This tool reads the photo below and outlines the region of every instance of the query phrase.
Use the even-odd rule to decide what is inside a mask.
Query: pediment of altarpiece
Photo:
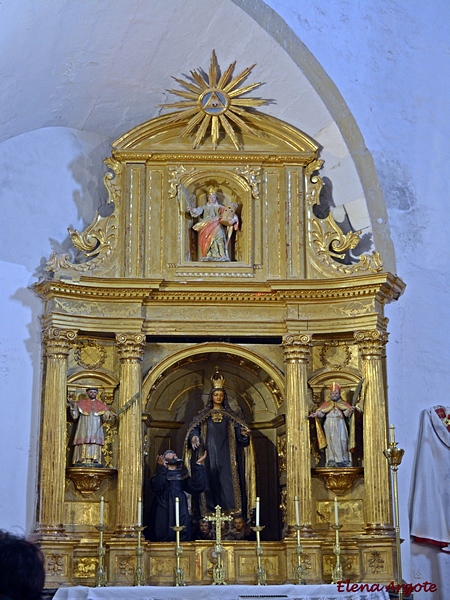
[[[280,280],[286,281],[337,278],[382,272],[382,260],[377,252],[355,256],[348,253],[360,242],[359,232],[341,232],[330,211],[324,219],[316,216],[322,184],[319,172],[322,165],[317,144],[306,134],[273,117],[262,114],[253,119],[253,132],[240,135],[241,149],[237,150],[226,136],[215,149],[192,149],[183,134],[183,124],[172,122],[170,114],[149,121],[135,128],[114,142],[112,156],[104,161],[109,170],[104,178],[112,213],[104,218],[97,213],[92,223],[82,232],[69,229],[71,241],[84,258],[75,261],[68,255],[52,255],[46,268],[53,278],[77,278],[81,276],[160,279],[166,282],[183,282],[204,279],[217,282],[259,283]],[[232,204],[237,212],[237,224],[230,233],[228,262],[204,261],[199,250],[194,218],[189,210],[206,204],[207,192],[212,186],[216,189],[220,206]]]

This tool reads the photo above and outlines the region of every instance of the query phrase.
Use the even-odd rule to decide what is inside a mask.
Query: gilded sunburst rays
[[[240,97],[263,84],[255,83],[242,87],[238,87],[250,74],[255,65],[248,67],[233,79],[233,73],[236,62],[231,64],[219,78],[219,67],[214,49],[211,58],[209,72],[207,76],[198,71],[190,71],[192,81],[173,78],[184,90],[166,90],[186,100],[161,105],[165,108],[180,109],[169,118],[169,122],[187,121],[186,125],[180,135],[184,137],[191,135],[196,129],[193,145],[194,149],[201,146],[209,130],[213,147],[217,148],[219,141],[221,128],[232,141],[236,149],[241,149],[235,127],[244,132],[250,133],[257,136],[257,132],[245,119],[250,120],[255,117],[248,109],[268,104],[268,100],[253,98]]]

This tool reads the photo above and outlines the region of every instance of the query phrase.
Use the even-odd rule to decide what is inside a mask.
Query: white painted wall
[[[41,346],[39,317],[42,311],[41,301],[29,287],[37,281],[38,274],[53,250],[61,252],[67,247],[67,226],[83,229],[102,199],[99,195],[103,193],[98,185],[97,174],[109,149],[98,135],[85,133],[65,128],[47,128],[30,132],[0,143],[0,209],[3,227],[0,239],[0,384],[2,396],[2,415],[0,425],[0,528],[14,529],[18,532],[30,532],[33,527],[36,496],[37,456],[39,430]]]
[[[450,598],[449,556],[418,545],[410,547],[407,507],[419,414],[424,408],[439,404],[449,405],[448,392],[450,385],[450,285],[450,239],[447,215],[448,210],[450,165],[447,147],[450,136],[450,39],[449,34],[450,4],[444,0],[434,0],[424,3],[418,0],[366,0],[362,2],[347,0],[296,2],[292,0],[266,0],[267,4],[279,13],[320,63],[339,90],[358,124],[367,146],[373,157],[388,209],[389,223],[396,254],[397,272],[408,286],[399,302],[386,308],[389,319],[388,369],[390,421],[397,426],[397,437],[406,454],[399,472],[401,523],[404,580],[414,583],[427,579],[439,585],[441,590],[435,594],[416,594],[414,598]]]

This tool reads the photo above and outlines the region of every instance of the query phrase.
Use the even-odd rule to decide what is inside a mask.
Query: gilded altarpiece
[[[286,123],[255,110],[246,129],[231,119],[217,131],[196,136],[194,147],[182,112],[169,113],[140,125],[114,142],[104,179],[110,208],[108,216],[97,215],[85,232],[69,230],[71,241],[84,258],[76,260],[67,255],[52,255],[46,266],[47,276],[33,287],[45,302],[42,320],[44,361],[39,489],[36,530],[47,560],[47,585],[93,584],[98,563],[97,552],[100,499],[104,498],[106,569],[110,585],[131,585],[136,567],[136,526],[139,498],[143,499],[145,525],[151,498],[147,482],[155,468],[156,456],[170,447],[181,453],[187,425],[203,403],[215,365],[226,378],[228,393],[249,424],[257,453],[257,487],[261,502],[263,560],[270,584],[295,580],[294,497],[298,497],[303,550],[302,563],[308,583],[329,582],[334,564],[333,500],[338,496],[342,528],[340,534],[344,580],[388,582],[395,577],[395,539],[392,520],[389,468],[382,451],[387,445],[386,349],[387,338],[384,305],[399,298],[405,284],[394,275],[384,272],[378,252],[348,258],[359,241],[359,232],[342,233],[330,213],[324,218],[316,217],[321,188],[319,147],[310,137]],[[351,466],[326,468],[310,415],[324,400],[333,381],[340,383],[342,398],[362,409],[356,412],[356,444]],[[98,387],[98,398],[116,415],[103,425],[102,466],[82,467],[73,464],[75,423],[69,409],[91,387]],[[222,240],[228,253],[220,259],[203,257],[196,210],[208,203],[208,190],[213,190],[220,205],[234,210]],[[144,541],[143,570],[147,584],[173,585],[174,545]],[[253,583],[256,564],[253,542],[224,541],[227,583]],[[194,541],[183,544],[182,565],[188,584],[211,584],[211,542]]]

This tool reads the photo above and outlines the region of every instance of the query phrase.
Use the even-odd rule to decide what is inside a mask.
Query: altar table
[[[354,592],[338,591],[337,585],[298,585],[288,584],[284,585],[251,586],[247,585],[206,586],[182,586],[178,587],[160,586],[120,587],[99,587],[93,588],[81,586],[64,588],[59,588],[55,595],[53,600],[192,600],[324,600],[389,600],[389,595],[385,589],[375,592]]]

